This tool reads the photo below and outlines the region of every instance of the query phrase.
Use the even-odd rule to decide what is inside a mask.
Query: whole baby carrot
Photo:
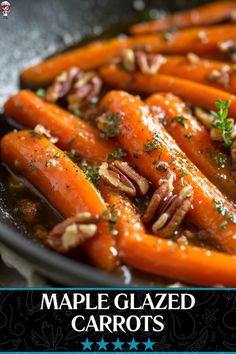
[[[1,154],[3,162],[31,182],[51,203],[64,217],[69,217],[74,216],[78,213],[87,211],[96,216],[99,216],[107,210],[105,203],[98,192],[88,180],[82,171],[60,150],[44,137],[31,131],[10,132],[1,139]],[[109,227],[105,221],[101,220],[98,226],[98,233],[84,245],[92,263],[100,268],[110,270],[116,266],[116,258],[112,250],[115,246],[115,242],[110,232]]]
[[[190,53],[189,55],[185,56],[173,56],[167,55],[163,56],[163,63],[160,67],[158,73],[164,75],[168,75],[181,78],[188,80],[215,87],[233,94],[236,94],[236,75],[234,65],[229,63],[220,61],[205,59],[197,57]]]
[[[116,38],[92,43],[83,47],[61,54],[46,60],[27,69],[22,72],[21,77],[24,84],[34,86],[43,86],[47,85],[57,76],[62,72],[74,66],[77,66],[85,70],[97,68],[110,62],[115,57],[121,54],[125,48],[137,48],[150,51],[148,52],[159,53],[185,54],[192,51],[196,53],[202,54],[214,52],[219,52],[218,43],[229,39],[236,40],[236,25],[228,24],[230,25],[217,26],[209,28],[205,27],[180,31],[173,34],[169,42],[161,34],[134,37]]]
[[[155,94],[149,97],[146,102],[150,107],[160,109],[164,116],[165,127],[170,134],[175,140],[179,146],[186,154],[193,163],[219,188],[225,193],[234,198],[236,197],[235,185],[236,181],[233,171],[230,165],[229,157],[225,155],[222,151],[213,144],[209,134],[205,127],[193,116],[189,114],[185,105],[179,98],[169,93],[162,93],[158,94]]]
[[[170,15],[164,18],[136,24],[130,27],[130,33],[137,35],[158,32],[167,30],[174,26],[178,28],[186,28],[195,26],[199,26],[212,24],[219,23],[231,18],[231,16],[235,15],[236,9],[236,5],[235,1],[218,1],[181,12],[179,12],[173,15]]]
[[[236,259],[228,255],[219,252],[207,250],[203,248],[191,246],[180,246],[176,243],[159,237],[145,234],[145,231],[139,215],[130,201],[118,192],[111,189],[103,185],[101,189],[103,196],[115,213],[117,221],[117,228],[119,232],[117,239],[117,244],[119,256],[124,263],[138,269],[153,274],[194,284],[214,286],[218,285],[227,286],[235,286],[236,282],[235,278],[236,272]]]
[[[40,124],[42,125],[51,132],[52,136],[58,138],[58,143],[61,149],[70,151],[70,150],[74,149],[85,158],[91,159],[97,161],[106,161],[109,153],[117,149],[116,145],[112,142],[106,139],[102,139],[97,129],[90,124],[78,118],[54,104],[45,102],[32,92],[24,89],[8,99],[4,106],[4,110],[6,115],[12,118],[22,125],[26,127],[34,129],[36,125]]]
[[[189,212],[192,221],[202,229],[207,230],[218,245],[228,252],[234,254],[236,251],[236,211],[232,203],[228,201],[218,189],[208,181],[197,168],[191,163],[183,152],[178,147],[175,142],[167,133],[161,123],[154,119],[147,108],[139,98],[122,91],[112,91],[105,96],[101,102],[101,106],[106,112],[121,113],[121,117],[117,134],[117,139],[122,147],[126,149],[140,173],[150,179],[157,188],[159,187],[158,180],[163,177],[163,172],[157,167],[160,161],[168,164],[170,169],[177,174],[177,178],[173,183],[177,193],[185,185],[191,185],[194,193],[192,207]]]
[[[118,242],[118,247],[121,259],[125,263],[135,268],[152,274],[164,276],[172,279],[176,279],[193,284],[208,286],[217,286],[236,287],[236,282],[235,278],[236,272],[236,261],[235,257],[220,252],[207,250],[203,248],[191,246],[180,246],[171,241],[150,235],[143,234],[138,236],[131,234],[130,236],[126,235],[121,237]]]
[[[135,92],[139,92],[147,95],[158,92],[171,92],[187,102],[189,102],[195,105],[203,107],[210,110],[215,108],[215,102],[220,99],[220,100],[225,101],[230,100],[231,104],[229,108],[229,114],[236,119],[236,96],[215,88],[191,81],[171,76],[158,74],[152,75],[147,75],[137,72],[131,73],[121,70],[116,65],[111,65],[101,69],[100,74],[104,82],[110,86],[117,88]]]

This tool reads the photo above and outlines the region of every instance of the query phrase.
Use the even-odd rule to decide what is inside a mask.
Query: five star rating
[[[128,350],[132,351],[145,350],[154,350],[153,346],[154,346],[155,342],[151,341],[149,337],[146,341],[138,342],[133,337],[131,341],[123,342],[118,338],[113,342],[106,342],[103,338],[99,341],[97,342],[93,342],[86,338],[85,342],[81,342],[81,343],[83,347],[83,351],[94,350],[97,345],[96,349],[100,351],[106,351],[108,350],[107,346],[109,345],[109,349],[110,351],[112,345],[112,347],[114,351],[119,350],[123,351],[123,348],[124,344],[127,350],[127,344],[128,346]]]

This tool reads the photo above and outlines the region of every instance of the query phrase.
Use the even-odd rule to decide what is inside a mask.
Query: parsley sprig
[[[210,111],[211,115],[213,115],[215,119],[215,121],[212,126],[219,129],[222,135],[224,142],[224,146],[230,148],[232,145],[233,141],[231,140],[231,136],[233,128],[232,120],[228,118],[228,109],[231,103],[230,99],[225,101],[219,100],[218,99],[215,103],[216,108],[218,108],[218,112],[212,111]]]

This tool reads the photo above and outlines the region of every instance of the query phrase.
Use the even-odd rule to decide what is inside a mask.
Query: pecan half
[[[85,213],[80,213],[73,217],[68,218],[62,222],[56,225],[49,233],[45,242],[46,245],[55,250],[62,253],[66,253],[72,249],[76,248],[95,235],[97,231],[97,224],[99,219],[88,212],[83,212]]]
[[[135,51],[131,49],[125,49],[122,55],[122,63],[124,67],[127,71],[139,71],[144,74],[152,75],[156,74],[159,70],[162,64],[166,62],[166,60],[162,55],[158,54],[148,54],[143,51]]]
[[[154,193],[146,210],[145,214],[144,214],[142,219],[145,224],[150,223],[153,219],[162,201],[165,201],[163,202],[169,201],[172,196],[173,188],[174,190],[173,183],[176,174],[170,173],[166,180],[160,180],[159,182],[160,186]]]
[[[154,234],[157,234],[163,237],[168,237],[172,236],[174,232],[178,227],[181,223],[191,206],[193,195],[192,188],[188,186],[183,188],[177,195],[173,194],[173,181],[176,176],[172,173],[170,173],[166,180],[162,180],[159,188],[155,192],[143,217],[143,221],[145,224],[153,222],[157,215],[156,220],[152,226],[152,230]]]
[[[73,84],[76,80],[78,73],[79,75],[80,69],[77,67],[73,67],[67,71],[62,72],[59,76],[57,76],[51,86],[49,86],[46,92],[45,98],[47,101],[54,102],[58,100],[58,99],[66,96],[69,92]]]
[[[172,200],[171,204],[169,203],[152,227],[153,234],[159,234],[163,237],[167,238],[171,236],[181,223],[189,210],[191,206],[193,198],[193,192],[191,187],[188,186],[183,188],[177,196]]]
[[[78,109],[82,106],[86,105],[90,103],[96,103],[100,92],[102,87],[102,80],[98,77],[96,73],[91,71],[92,72],[81,72],[73,86],[67,96],[68,106],[69,110],[74,110]]]
[[[91,103],[96,103],[97,99],[102,87],[102,81],[96,73],[92,71],[86,72],[76,67],[72,67],[72,68],[64,72],[55,79],[53,83],[48,89],[45,97],[47,101],[54,102],[58,100],[58,99],[63,98],[67,101],[68,105],[68,109],[72,111],[78,109]]]
[[[124,162],[117,160],[109,165],[107,163],[103,163],[100,167],[99,174],[102,180],[107,184],[125,193],[129,196],[135,196],[138,194],[144,196],[147,192],[149,188],[149,184],[147,180],[136,172],[133,168],[129,166],[127,162]]]

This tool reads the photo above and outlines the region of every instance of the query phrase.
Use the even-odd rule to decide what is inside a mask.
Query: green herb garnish
[[[148,153],[149,153],[157,149],[158,147],[162,152],[163,146],[161,142],[158,134],[154,134],[152,141],[148,141],[145,145],[144,143],[143,150]]]
[[[59,158],[63,156],[59,153],[56,153],[54,157],[55,158]]]
[[[34,130],[30,130],[32,131],[29,131],[29,135],[33,138],[37,136],[37,134]]]
[[[188,118],[183,116],[178,116],[173,119],[178,122],[181,126],[185,127],[186,126],[185,121],[188,121]]]
[[[82,170],[86,176],[91,182],[92,183],[97,187],[99,182],[100,177],[99,174],[99,168],[97,167],[94,168],[89,165],[86,160],[83,160],[79,165],[79,166]]]
[[[46,93],[45,89],[41,88],[40,88],[36,91],[36,95],[41,98],[43,98],[41,99],[45,98]]]
[[[64,152],[66,155],[67,156],[74,162],[77,163],[81,162],[81,155],[74,149],[70,150],[72,151],[64,151]]]
[[[118,134],[118,130],[119,122],[121,118],[121,115],[118,113],[105,113],[100,117],[98,118],[97,123],[98,128],[101,130],[105,137],[113,138],[114,137]]]
[[[227,162],[227,156],[221,152],[219,152],[217,153],[212,151],[211,153],[210,151],[210,158],[214,160],[216,162],[217,166],[222,167],[224,167],[226,162]]]
[[[225,229],[226,226],[228,225],[224,222],[226,221],[230,221],[234,223],[235,223],[235,216],[230,214],[229,213],[227,209],[220,200],[214,198],[213,203],[217,211],[220,215],[224,216],[226,220],[220,224],[221,229],[222,227],[222,223]]]
[[[109,161],[115,161],[117,159],[121,159],[125,157],[126,157],[127,154],[125,150],[121,148],[118,149],[112,152],[108,153],[108,157]]]
[[[233,141],[231,140],[231,136],[233,127],[232,120],[228,118],[228,109],[231,103],[230,99],[225,101],[219,100],[218,99],[215,103],[216,108],[218,108],[218,112],[212,111],[210,111],[210,114],[215,117],[215,121],[212,126],[215,128],[219,129],[222,135],[222,137],[224,141],[224,146],[230,148],[232,145]]]

